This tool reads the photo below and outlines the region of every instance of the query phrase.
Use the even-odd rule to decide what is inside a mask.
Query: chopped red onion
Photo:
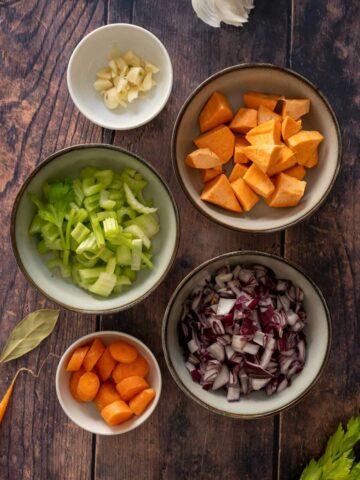
[[[228,383],[229,377],[229,370],[226,364],[223,364],[217,376],[214,381],[213,385],[212,386],[212,390],[216,390],[224,386]]]
[[[217,342],[207,347],[208,352],[216,359],[220,362],[223,362],[225,358],[225,356],[224,347]]]

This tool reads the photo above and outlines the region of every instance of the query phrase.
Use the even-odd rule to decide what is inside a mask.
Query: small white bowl
[[[329,355],[331,342],[331,320],[329,311],[322,293],[312,280],[296,265],[283,258],[270,254],[259,252],[241,251],[224,254],[209,260],[194,269],[177,287],[170,300],[165,313],[162,330],[162,340],[165,357],[168,367],[176,383],[189,397],[210,411],[230,417],[247,419],[268,416],[279,412],[293,405],[306,395],[319,379],[325,367]],[[309,318],[304,330],[307,342],[305,367],[302,372],[293,378],[292,385],[279,393],[269,396],[264,391],[254,392],[247,396],[242,396],[238,402],[228,402],[224,391],[213,392],[204,390],[199,384],[194,382],[185,366],[185,360],[183,350],[178,338],[178,323],[181,317],[183,304],[203,276],[203,271],[208,271],[213,275],[217,270],[227,264],[233,267],[238,264],[260,264],[272,269],[277,277],[290,280],[304,291],[304,306]]]
[[[172,156],[174,168],[184,192],[196,208],[205,216],[222,225],[235,230],[258,233],[279,231],[294,225],[309,216],[322,204],[332,188],[340,168],[341,156],[341,135],[336,117],[330,105],[323,94],[306,78],[291,70],[268,64],[242,64],[227,68],[214,74],[197,87],[185,102],[174,125],[172,141]],[[214,91],[220,91],[225,94],[235,113],[243,104],[243,94],[250,90],[283,95],[289,98],[308,98],[311,102],[310,113],[303,117],[303,130],[319,130],[325,137],[319,148],[319,163],[315,168],[309,169],[305,178],[307,185],[304,197],[296,207],[284,208],[269,208],[264,201],[260,201],[250,212],[238,213],[231,212],[201,200],[200,196],[203,185],[198,171],[185,165],[185,158],[195,147],[193,140],[200,135],[198,117],[205,103]]]
[[[59,402],[66,415],[76,424],[80,427],[94,434],[107,435],[116,435],[128,432],[138,427],[148,419],[154,411],[160,399],[162,384],[161,372],[156,358],[147,346],[133,336],[115,331],[104,331],[100,332],[95,332],[82,337],[69,346],[61,358],[58,365],[56,375],[56,391]],[[66,367],[71,355],[76,348],[91,342],[94,338],[99,338],[106,345],[119,340],[125,341],[136,347],[140,355],[144,357],[149,365],[149,372],[146,378],[151,388],[155,390],[156,396],[149,406],[142,415],[133,417],[127,421],[117,426],[109,426],[103,419],[93,402],[82,403],[75,400],[72,395],[69,388],[69,384],[71,373],[66,371]]]
[[[105,128],[116,130],[130,130],[141,126],[147,123],[160,113],[167,102],[171,92],[173,80],[173,72],[170,57],[165,47],[155,35],[141,27],[131,24],[119,23],[103,26],[91,32],[82,39],[71,55],[67,71],[67,82],[69,91],[73,101],[82,114],[95,124]],[[157,66],[161,70],[153,76],[157,85],[148,92],[145,97],[128,104],[127,108],[120,107],[110,111],[105,105],[99,92],[94,89],[93,84],[96,79],[96,72],[101,68],[107,66],[109,52],[115,46],[122,54],[130,50],[144,59]]]

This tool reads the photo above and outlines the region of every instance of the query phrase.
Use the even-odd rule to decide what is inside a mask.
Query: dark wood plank
[[[338,117],[343,137],[343,162],[340,175],[330,196],[319,212],[303,224],[288,231],[286,235],[286,256],[304,267],[323,291],[331,309],[334,333],[329,364],[319,384],[297,407],[282,415],[280,471],[280,478],[296,479],[309,459],[322,451],[328,437],[336,428],[338,423],[359,412],[360,404],[359,386],[360,368],[358,357],[360,340],[359,331],[359,294],[356,287],[360,281],[359,212],[358,203],[360,199],[360,171],[357,161],[359,154],[359,145],[355,126],[359,119],[359,78],[358,74],[360,39],[358,24],[360,16],[359,2],[331,0],[327,2],[307,0],[302,2],[294,2],[293,47],[291,54],[292,67],[309,78],[326,94]]]
[[[69,57],[77,42],[88,32],[104,23],[106,12],[103,2],[91,1],[46,2],[33,0],[28,2],[9,2],[1,7],[1,21],[0,42],[2,49],[0,60],[2,76],[0,87],[0,115],[3,131],[0,141],[0,197],[1,201],[0,224],[3,234],[1,243],[0,306],[0,340],[2,345],[15,324],[27,313],[38,308],[51,305],[45,299],[29,286],[17,268],[11,250],[8,230],[12,205],[16,194],[27,175],[47,155],[62,147],[81,142],[101,141],[101,130],[88,122],[77,111],[68,95],[66,83],[66,70]],[[31,479],[82,479],[91,478],[92,436],[77,427],[66,417],[56,399],[55,386],[55,373],[58,360],[50,356],[38,380],[23,374],[18,381],[5,418],[0,429],[0,479]],[[60,356],[66,347],[80,336],[95,330],[95,318],[62,312],[59,323],[51,337],[39,348],[22,359],[2,366],[0,380],[0,394],[3,394],[17,368],[24,366],[37,370],[50,351]]]
[[[189,93],[210,74],[224,67],[246,61],[264,61],[285,64],[287,37],[287,8],[284,0],[270,6],[269,2],[258,1],[248,25],[242,29],[227,27],[217,31],[199,21],[192,10],[190,1],[184,0],[173,2],[164,10],[164,3],[153,0],[135,2],[132,22],[150,30],[162,40],[169,51],[174,66],[174,87],[169,103],[156,119],[141,129],[115,134],[115,143],[141,155],[153,164],[166,179],[176,197],[181,216],[182,236],[177,261],[164,283],[142,304],[117,316],[102,318],[102,329],[113,329],[126,331],[142,339],[155,353],[160,362],[164,384],[160,405],[149,421],[140,428],[126,435],[113,438],[97,437],[95,478],[112,479],[118,474],[120,465],[123,478],[160,479],[235,479],[272,478],[273,419],[248,422],[238,422],[211,414],[193,403],[178,390],[166,368],[161,348],[160,332],[163,313],[170,296],[176,285],[190,270],[203,261],[221,253],[238,249],[255,248],[280,253],[280,235],[257,236],[240,234],[220,227],[208,221],[193,208],[180,190],[173,172],[170,157],[170,142],[172,127],[178,110]],[[109,22],[117,22],[121,17],[122,9],[117,8],[117,2],[110,2]],[[268,38],[277,38],[275,49]],[[111,135],[107,133],[106,138],[111,141]],[[137,461],[140,447],[141,459]]]

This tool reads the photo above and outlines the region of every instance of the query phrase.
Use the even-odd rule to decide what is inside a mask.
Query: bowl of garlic
[[[158,38],[150,32],[138,26],[130,24],[109,24],[93,31],[83,38],[74,50],[70,58],[67,71],[67,82],[70,95],[74,103],[81,113],[94,123],[104,128],[116,130],[130,130],[141,126],[152,120],[164,107],[171,93],[173,78],[172,64],[167,50]]]

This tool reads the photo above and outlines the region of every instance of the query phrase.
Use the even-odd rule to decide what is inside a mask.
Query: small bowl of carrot
[[[62,356],[58,365],[56,376],[56,390],[59,402],[67,416],[80,427],[94,434],[111,435],[126,433],[138,427],[148,419],[155,409],[160,398],[162,381],[160,369],[155,357],[146,345],[131,335],[114,331],[105,331],[90,334],[80,338],[69,347]]]

